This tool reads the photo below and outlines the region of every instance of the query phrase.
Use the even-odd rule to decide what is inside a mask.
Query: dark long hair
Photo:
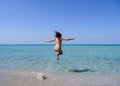
[[[55,37],[60,38],[62,37],[62,34],[60,32],[56,31],[55,32]]]

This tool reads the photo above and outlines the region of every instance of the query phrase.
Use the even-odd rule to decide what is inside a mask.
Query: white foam
[[[37,72],[36,74],[35,72],[36,79],[40,80],[44,80],[48,78],[47,77],[46,74]]]

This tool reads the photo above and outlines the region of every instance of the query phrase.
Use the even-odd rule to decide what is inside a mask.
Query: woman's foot
[[[56,57],[57,60],[59,60],[59,54],[57,54]]]

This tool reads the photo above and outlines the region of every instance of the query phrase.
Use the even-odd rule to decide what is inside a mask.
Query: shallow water
[[[31,45],[22,45],[18,44],[20,45],[0,45],[0,67],[3,68],[18,70],[31,71],[38,71],[57,72],[76,72],[77,70],[77,73],[82,72],[95,72],[111,74],[116,74],[120,75],[120,45],[74,45],[76,44],[63,45],[63,51],[64,53],[61,57],[60,55],[60,59],[58,62],[55,58],[55,53],[53,49],[54,47],[54,45],[35,45],[37,44]]]

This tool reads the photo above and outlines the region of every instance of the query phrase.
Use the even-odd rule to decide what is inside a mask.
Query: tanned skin
[[[74,38],[63,38],[61,33],[56,31],[55,34],[55,38],[50,40],[46,40],[45,42],[54,42],[54,40],[56,44],[54,48],[54,50],[58,53],[56,55],[56,59],[59,60],[59,55],[62,55],[63,53],[61,45],[62,47],[62,41],[65,40],[65,41],[74,40]]]

